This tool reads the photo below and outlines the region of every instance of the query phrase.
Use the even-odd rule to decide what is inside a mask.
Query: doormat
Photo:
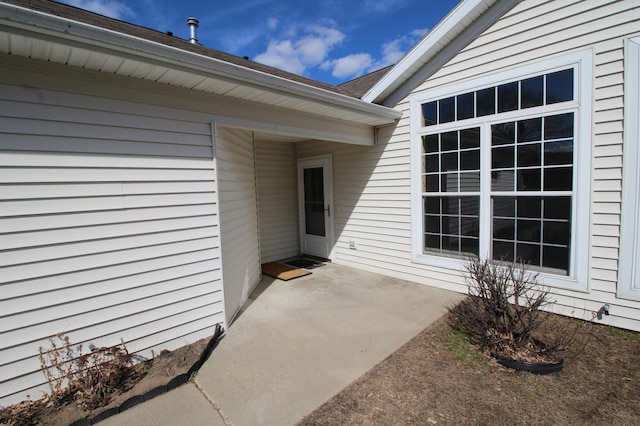
[[[322,266],[322,262],[310,259],[304,258],[299,258],[291,260],[284,262],[288,265],[293,266],[299,268],[312,269],[317,267]]]
[[[262,264],[262,273],[269,276],[285,281],[297,278],[311,274],[311,272],[306,270],[286,265],[282,263],[276,262],[269,262],[271,263]]]

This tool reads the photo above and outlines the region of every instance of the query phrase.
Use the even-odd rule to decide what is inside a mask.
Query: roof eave
[[[233,81],[243,85],[281,94],[309,102],[319,103],[329,107],[361,114],[371,123],[372,119],[377,125],[391,124],[401,117],[400,112],[390,108],[365,102],[361,100],[256,70],[141,38],[92,25],[6,3],[0,3],[1,16],[0,24],[31,33],[38,33],[46,37],[54,37],[103,52],[137,57],[168,65],[175,69],[196,71],[201,74]]]

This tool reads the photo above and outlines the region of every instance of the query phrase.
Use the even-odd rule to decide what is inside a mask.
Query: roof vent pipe
[[[195,18],[191,17],[187,19],[187,23],[190,28],[190,37],[189,41],[194,44],[198,44],[197,36],[196,34],[196,30],[199,26],[199,21]]]

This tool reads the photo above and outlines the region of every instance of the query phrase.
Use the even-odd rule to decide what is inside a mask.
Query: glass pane
[[[443,172],[450,171],[458,171],[458,152],[449,152],[441,154],[441,169]]]
[[[474,117],[474,93],[472,92],[457,96],[457,119],[459,120],[466,119]]]
[[[479,222],[477,217],[470,218],[468,217],[462,217],[460,221],[460,233],[462,236],[473,237],[478,237],[479,233]]]
[[[433,154],[429,155],[426,155],[425,158],[425,172],[438,172],[439,170],[439,155],[437,154]]]
[[[424,121],[424,125],[427,126],[437,124],[437,102],[433,101],[428,103],[422,104],[422,110]]]
[[[474,238],[461,238],[460,241],[461,247],[461,251],[462,253],[466,253],[473,254],[477,256],[479,255],[479,240]]]
[[[549,244],[554,244],[566,246],[568,247],[570,243],[570,227],[568,222],[557,222],[545,221],[543,228],[543,242]]]
[[[563,167],[561,168],[546,168],[544,171],[544,191],[572,191],[572,185],[573,171],[572,167]]]
[[[536,77],[530,78],[521,81],[521,108],[527,108],[539,106],[543,105],[543,76]]]
[[[508,146],[506,147],[494,148],[491,150],[492,154],[492,169],[506,168],[510,168],[514,166],[514,152],[515,150],[513,146]]]
[[[425,176],[425,192],[439,192],[439,175],[437,174],[430,174]]]
[[[541,197],[526,197],[518,197],[517,202],[517,216],[520,218],[541,218],[542,216]]]
[[[540,169],[527,169],[525,170],[518,170],[517,175],[517,191],[539,191],[541,188],[541,176]]]
[[[515,122],[510,122],[508,123],[497,124],[491,126],[492,132],[492,146],[508,144],[514,144],[515,140]]]
[[[444,151],[458,150],[458,134],[457,130],[452,132],[448,132],[440,134],[441,140],[441,150]]]
[[[513,82],[498,86],[498,100],[497,104],[499,113],[518,109],[518,82]]]
[[[517,237],[518,241],[541,242],[541,220],[517,220]]]
[[[455,236],[443,236],[442,239],[442,249],[450,251],[459,252],[459,237]]]
[[[311,168],[304,169],[304,190],[306,234],[310,235],[325,236],[324,194],[323,175],[323,167]]]
[[[455,100],[454,96],[449,98],[443,99],[439,101],[439,123],[444,123],[451,122],[455,120]]]
[[[494,171],[491,173],[492,179],[492,191],[513,191],[515,184],[515,178],[513,170],[502,170],[498,171]]]
[[[460,170],[480,170],[480,150],[478,149],[467,151],[460,151]]]
[[[434,249],[438,251],[440,251],[440,235],[426,234],[425,237],[425,249]]]
[[[425,215],[425,232],[434,233],[439,233],[441,232],[440,225],[441,216],[429,215]]]
[[[441,197],[442,203],[442,213],[446,215],[459,215],[459,197]]]
[[[476,92],[476,115],[477,117],[495,114],[495,87],[484,89]]]
[[[571,197],[546,197],[543,199],[544,207],[544,219],[559,219],[569,221],[571,217]]]
[[[438,197],[424,197],[424,207],[425,213],[434,214],[439,214],[441,213],[440,202],[440,198]]]
[[[446,173],[441,175],[441,192],[459,192],[458,185],[458,174],[454,172],[455,173]]]
[[[459,179],[460,189],[461,192],[475,192],[480,191],[480,171],[476,172],[470,172],[460,173]]]
[[[496,217],[515,218],[516,212],[516,201],[514,197],[494,197],[492,201],[493,201],[493,216]]]
[[[568,113],[554,116],[545,117],[544,122],[545,131],[544,129],[545,140],[564,138],[572,138],[573,134],[574,126],[573,113]]]
[[[519,145],[517,149],[517,163],[518,167],[539,166],[541,165],[541,144],[537,143],[535,144]]]
[[[568,272],[569,268],[569,252],[568,248],[563,247],[543,246],[543,259],[542,266],[551,268],[560,269]]]
[[[505,261],[510,262],[514,260],[514,244],[511,242],[494,241],[493,242],[493,260],[501,260]]]
[[[437,152],[439,151],[438,142],[438,134],[433,134],[435,135],[431,135],[423,136],[423,148],[425,153],[430,153]]]
[[[518,121],[518,143],[525,142],[539,141],[542,140],[542,118],[533,118],[535,119],[524,120]]]
[[[493,238],[498,239],[515,240],[515,220],[511,219],[493,219]]]
[[[473,129],[460,130],[460,149],[475,148],[480,148],[480,128],[471,128]]]
[[[538,244],[534,244],[518,243],[516,246],[516,258],[521,260],[526,263],[528,263],[533,266],[541,266],[540,251],[541,246]]]
[[[573,100],[574,96],[573,91],[573,69],[569,69],[549,74],[546,75],[546,104],[550,104]]]
[[[460,210],[461,214],[468,216],[474,216],[479,217],[479,208],[480,198],[477,196],[469,196],[467,197],[459,197],[460,206]]]
[[[546,143],[544,149],[544,159],[545,165],[573,165],[573,140],[564,140],[566,141],[550,142]]]

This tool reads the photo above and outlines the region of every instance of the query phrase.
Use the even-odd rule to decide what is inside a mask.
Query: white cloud
[[[297,74],[302,74],[306,68],[300,59],[300,55],[296,50],[293,44],[289,39],[285,41],[277,42],[273,41],[269,43],[267,50],[263,53],[255,57],[255,61]]]
[[[94,12],[109,17],[122,20],[126,17],[133,17],[135,14],[132,9],[125,4],[114,0],[62,0],[66,3],[76,7]]]
[[[366,53],[351,54],[338,59],[327,60],[322,64],[321,68],[325,70],[332,70],[332,75],[337,78],[347,79],[356,78],[365,74],[385,67],[397,63],[406,53],[427,31],[424,29],[412,30],[409,34],[397,38],[381,45],[381,54],[378,59],[374,59],[370,54]]]
[[[298,74],[304,74],[309,67],[315,67],[321,65],[326,59],[332,49],[344,39],[344,34],[337,29],[326,26],[316,25],[306,28],[302,36],[298,36],[297,31],[290,29],[289,32],[290,39],[270,41],[266,51],[256,56],[255,60],[259,62]]]
[[[371,55],[363,53],[349,55],[336,60],[331,61],[331,65],[333,68],[332,76],[339,78],[357,77],[365,73],[371,66],[373,62]]]

